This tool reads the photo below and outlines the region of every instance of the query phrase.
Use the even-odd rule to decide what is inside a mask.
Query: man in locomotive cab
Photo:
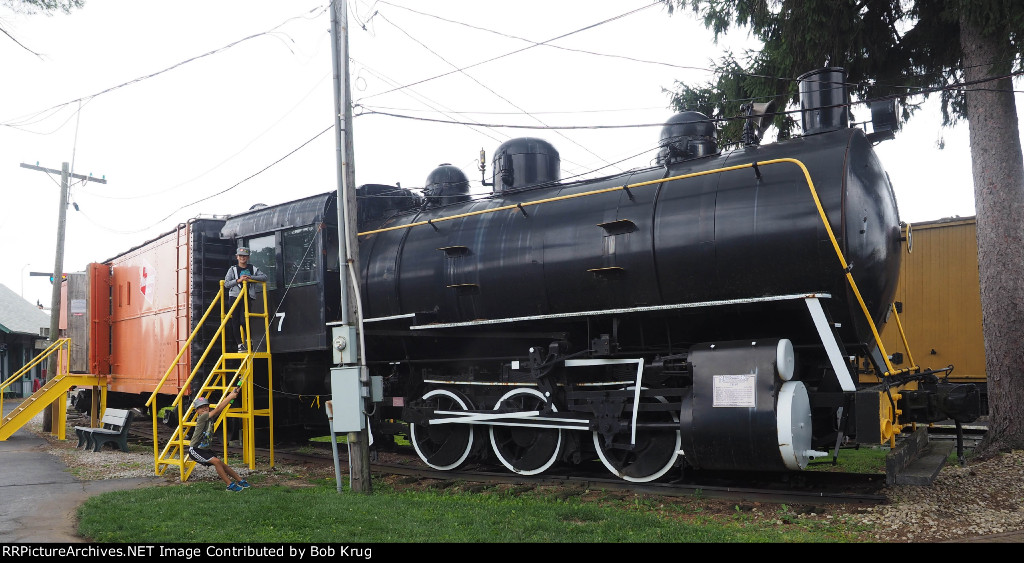
[[[242,290],[243,282],[267,282],[268,276],[257,267],[249,263],[250,251],[248,247],[239,247],[236,252],[237,264],[229,267],[224,279],[224,286],[228,291],[229,302],[227,306],[230,307]],[[246,339],[243,333],[244,327],[245,303],[239,303],[231,317],[226,328],[229,341],[233,343],[239,352],[246,351]],[[248,307],[251,312],[255,311],[256,297],[263,287],[258,283],[249,283],[248,288]]]

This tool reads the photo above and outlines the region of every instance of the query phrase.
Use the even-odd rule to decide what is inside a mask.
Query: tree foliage
[[[64,13],[70,13],[73,9],[77,9],[84,6],[85,0],[2,0],[2,5],[15,13],[32,15],[42,13],[49,15],[56,11],[60,11]],[[26,47],[14,37],[0,24],[0,34],[5,36],[20,47],[38,56],[39,54]]]
[[[715,33],[716,41],[730,30],[746,30],[763,42],[762,50],[745,52],[739,60],[730,52],[715,67],[717,79],[702,85],[680,84],[671,101],[676,110],[693,109],[721,119],[739,116],[739,106],[749,100],[764,101],[776,97],[780,107],[799,103],[796,76],[824,67],[844,67],[851,93],[857,100],[898,99],[901,122],[909,118],[930,94],[937,93],[941,96],[944,125],[949,125],[966,116],[963,82],[962,54],[959,39],[961,14],[975,22],[985,33],[1004,38],[998,58],[993,61],[997,73],[1006,74],[1024,69],[1024,5],[1013,0],[919,0],[915,2],[880,0],[664,0],[670,11],[690,9]],[[789,114],[779,113],[774,122],[782,139],[791,135],[797,122]],[[726,143],[737,140],[740,126],[730,124],[721,131]],[[855,105],[851,108],[853,122],[868,120],[867,107]]]
[[[61,11],[65,13],[70,13],[72,9],[82,8],[86,0],[3,0],[2,4],[17,13],[22,13],[33,14],[42,12],[45,13],[51,13],[57,11]]]

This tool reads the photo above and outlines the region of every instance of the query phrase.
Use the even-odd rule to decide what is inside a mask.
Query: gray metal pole
[[[327,400],[325,404],[328,419],[334,464],[336,479],[336,490],[340,493],[343,489],[340,470],[340,464],[338,452],[336,436],[334,431],[333,400]],[[350,475],[350,483],[351,481],[351,473]]]
[[[350,125],[351,119],[348,96],[350,86],[349,81],[347,46],[347,10],[344,0],[331,9],[332,62],[334,73],[335,129],[337,160],[337,209],[339,236],[340,282],[341,316],[340,320],[343,325],[350,324],[350,315],[348,295],[348,255],[346,231],[346,202],[345,190],[348,180],[348,171],[353,169],[349,154],[352,138]],[[354,182],[354,172],[352,176]]]
[[[362,331],[360,313],[353,305],[358,298],[358,275],[354,160],[348,43],[347,4],[345,0],[335,0],[331,10],[332,60],[334,71],[335,117],[338,160],[338,184],[337,207],[338,215],[341,300],[341,321],[343,326],[355,326],[359,341]],[[372,489],[369,464],[368,432],[365,426],[362,431],[348,433],[347,438],[349,446],[350,487],[355,492],[369,493]],[[348,342],[349,346],[360,347],[358,342]],[[360,354],[357,365],[361,365],[364,361]],[[362,381],[363,386],[368,386],[368,381]]]

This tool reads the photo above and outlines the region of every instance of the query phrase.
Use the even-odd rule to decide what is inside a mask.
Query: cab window
[[[277,265],[275,251],[275,236],[272,234],[270,235],[254,238],[249,240],[248,245],[250,249],[250,262],[268,275],[268,279],[266,285],[268,290],[277,289],[276,275]]]
[[[309,226],[282,232],[282,251],[284,263],[284,280],[285,287],[317,283],[317,275],[320,253],[316,238],[317,229],[313,226]]]

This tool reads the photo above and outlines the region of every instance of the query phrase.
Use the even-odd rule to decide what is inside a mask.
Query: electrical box
[[[331,369],[331,386],[333,413],[333,430],[338,433],[358,432],[365,428],[365,416],[363,410],[363,386],[360,380],[362,369],[358,366],[352,367],[337,367]]]
[[[355,326],[343,325],[328,325],[331,329],[331,341],[330,346],[332,350],[334,364],[353,364],[358,363],[358,348],[357,331]]]
[[[383,401],[383,376],[371,376],[370,381],[370,398],[372,402],[379,403]]]

